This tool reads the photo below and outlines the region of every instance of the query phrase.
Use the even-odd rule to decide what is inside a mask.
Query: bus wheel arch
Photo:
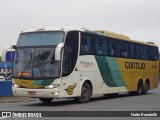
[[[92,95],[93,88],[92,84],[90,80],[85,80],[82,84],[80,88],[81,94],[80,92],[80,96],[75,98],[75,101],[79,103],[85,103],[89,101]]]
[[[90,85],[91,89],[91,96],[93,91],[93,86],[91,81],[89,80],[87,80],[82,84],[87,83]]]
[[[148,93],[148,90],[150,90],[150,80],[148,79],[146,79],[143,85],[143,93],[144,95]]]

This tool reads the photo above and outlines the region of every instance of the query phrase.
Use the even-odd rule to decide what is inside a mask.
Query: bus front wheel
[[[49,103],[54,99],[52,98],[39,98],[40,101],[44,103]]]
[[[90,85],[86,82],[85,82],[82,87],[81,90],[81,96],[76,98],[75,97],[75,101],[81,103],[85,103],[89,101],[91,97],[92,91],[92,89]]]

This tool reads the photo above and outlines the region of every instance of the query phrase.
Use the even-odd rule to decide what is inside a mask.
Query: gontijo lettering
[[[128,69],[145,69],[145,63],[131,62],[125,62],[125,68]]]

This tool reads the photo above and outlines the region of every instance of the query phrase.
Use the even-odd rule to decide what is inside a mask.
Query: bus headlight
[[[59,87],[59,84],[50,84],[52,85],[45,86],[45,88],[50,89]]]
[[[22,87],[21,86],[17,84],[13,83],[13,85],[12,83],[13,87],[18,88]]]

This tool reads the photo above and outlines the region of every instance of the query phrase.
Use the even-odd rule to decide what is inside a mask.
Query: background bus
[[[76,102],[77,101],[82,103],[90,101],[91,95],[98,94],[107,94],[125,92],[133,92],[138,95],[145,94],[151,89],[158,87],[158,74],[159,69],[158,52],[158,48],[155,44],[151,43],[137,42],[139,41],[132,40],[126,36],[110,32],[102,31],[92,31],[84,29],[66,28],[44,28],[42,29],[34,29],[27,31],[21,33],[17,42],[16,46],[14,46],[15,50],[14,66],[13,79],[13,92],[15,96],[26,96],[38,98],[43,102],[51,102],[55,98],[75,98]]]

